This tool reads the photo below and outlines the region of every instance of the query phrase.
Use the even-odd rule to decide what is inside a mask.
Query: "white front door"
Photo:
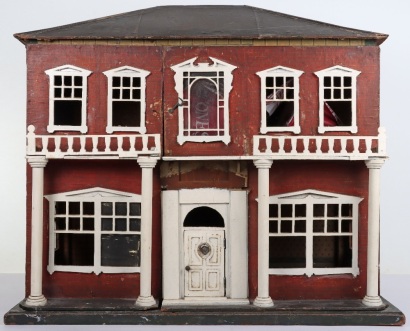
[[[185,297],[216,297],[225,296],[225,286],[224,278],[225,276],[224,267],[225,250],[224,246],[225,231],[220,229],[210,228],[196,228],[184,230],[185,280]]]

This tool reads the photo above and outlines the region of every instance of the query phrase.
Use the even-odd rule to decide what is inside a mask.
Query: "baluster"
[[[41,137],[42,145],[42,152],[43,154],[47,154],[48,152],[48,138],[47,136],[43,136]]]
[[[55,136],[54,139],[55,145],[55,149],[54,153],[57,155],[60,155],[62,151],[61,150],[61,136]]]
[[[289,139],[291,143],[291,154],[295,155],[296,153],[297,155],[297,146],[298,138],[296,137],[289,137]]]
[[[80,144],[80,153],[85,153],[86,151],[85,147],[86,143],[86,136],[79,136]]]
[[[73,153],[74,152],[73,147],[73,145],[74,141],[73,136],[67,136],[67,145],[68,143],[67,151],[68,155],[69,153]]]
[[[111,136],[104,136],[104,141],[105,147],[104,151],[105,153],[109,153],[110,152],[110,148]]]
[[[331,137],[329,137],[328,140],[328,145],[329,147],[328,154],[332,154],[331,155],[335,154],[334,149],[334,144],[335,138]]]
[[[118,144],[117,148],[117,152],[123,152],[123,136],[117,136],[117,144]]]
[[[160,135],[155,135],[155,150],[156,152],[160,152],[160,145],[161,147],[160,139]]]
[[[366,137],[365,140],[366,150],[366,154],[368,155],[372,154],[371,147],[373,138],[371,137]]]
[[[261,138],[260,136],[254,136],[253,141],[253,154],[256,155],[260,155],[260,149],[259,149]]]
[[[98,136],[93,136],[91,137],[92,141],[92,152],[95,154],[99,153],[98,152]]]
[[[285,152],[284,148],[285,142],[285,138],[281,136],[279,137],[278,138],[278,142],[279,148],[278,153],[280,154],[284,154]]]
[[[132,153],[136,152],[136,148],[135,148],[137,136],[133,135],[134,136],[129,136],[130,146],[130,152],[134,152]]]
[[[148,136],[146,135],[142,135],[142,152],[147,152],[148,150]]]
[[[384,127],[380,127],[378,131],[379,132],[378,139],[378,153],[381,155],[386,155],[387,151],[386,146],[386,130]]]
[[[315,138],[316,150],[316,154],[323,154],[322,149],[323,138],[321,137],[317,137]]]
[[[28,126],[28,133],[26,137],[27,139],[27,154],[34,154],[36,151],[36,143],[35,128],[33,125],[29,125],[31,126]]]
[[[303,143],[303,148],[302,153],[305,154],[310,154],[309,144],[310,140],[310,138],[308,137],[303,137],[302,141]]]
[[[272,137],[266,137],[265,139],[266,145],[266,149],[265,153],[268,154],[272,154]]]
[[[347,146],[348,138],[340,138],[340,140],[341,148],[340,153],[346,155],[347,153]]]
[[[360,138],[355,138],[357,137],[353,138],[352,137],[353,145],[353,154],[355,155],[359,155],[360,153],[359,149],[360,143]]]

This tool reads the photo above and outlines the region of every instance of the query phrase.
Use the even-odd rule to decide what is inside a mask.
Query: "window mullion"
[[[98,198],[94,200],[94,255],[94,269],[96,274],[98,274],[102,271],[101,264],[101,207],[102,199]]]

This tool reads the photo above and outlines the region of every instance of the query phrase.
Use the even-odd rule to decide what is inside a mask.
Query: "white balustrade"
[[[380,128],[378,136],[283,136],[254,135],[253,139],[253,156],[280,159],[337,159],[342,158],[354,160],[366,160],[372,157],[386,157],[386,136],[384,128]]]
[[[161,153],[160,134],[143,134],[99,135],[35,135],[35,126],[31,125],[28,127],[27,142],[27,156],[44,156],[48,159],[71,158],[71,157],[86,158],[135,158],[142,155],[151,156],[160,156]]]

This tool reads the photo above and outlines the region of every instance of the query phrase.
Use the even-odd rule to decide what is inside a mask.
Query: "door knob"
[[[190,266],[186,266],[185,269],[186,271],[190,271],[191,270]]]

